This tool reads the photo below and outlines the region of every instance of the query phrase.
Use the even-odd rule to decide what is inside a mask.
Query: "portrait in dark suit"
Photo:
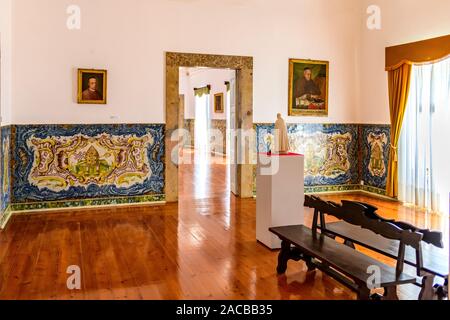
[[[85,104],[106,104],[107,73],[108,71],[104,70],[78,69],[78,103]]]

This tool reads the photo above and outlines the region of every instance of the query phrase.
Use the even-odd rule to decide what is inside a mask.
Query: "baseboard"
[[[347,194],[362,194],[376,198],[389,201],[398,202],[398,200],[394,198],[364,190],[360,189],[356,189],[354,190],[334,191],[314,192],[306,192],[305,195],[326,195]]]
[[[76,211],[95,209],[107,208],[116,207],[114,208],[121,207],[127,207],[150,206],[157,206],[164,205],[168,202],[164,201],[156,201],[154,202],[140,202],[134,203],[112,204],[96,205],[88,206],[66,207],[56,208],[52,208],[44,209],[46,208],[38,209],[34,209],[15,211],[11,211],[11,215],[22,215],[35,213],[48,212]]]
[[[361,189],[361,186],[357,184],[349,184],[347,185],[333,185],[311,186],[306,186],[304,187],[305,193],[310,194],[315,194],[334,193],[353,192]]]
[[[28,212],[49,211],[62,210],[67,209],[72,210],[78,208],[97,208],[113,206],[136,205],[158,203],[156,204],[165,203],[165,195],[148,195],[124,197],[115,197],[83,199],[77,199],[54,201],[22,203],[14,203],[10,205],[11,211],[15,212]]]

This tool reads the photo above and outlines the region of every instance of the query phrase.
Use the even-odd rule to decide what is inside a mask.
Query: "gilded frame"
[[[107,104],[107,70],[89,69],[78,69],[78,87],[77,102],[80,104]],[[84,100],[82,96],[83,92],[83,76],[85,73],[99,75],[101,75],[103,80],[102,100]]]
[[[214,112],[217,113],[224,113],[224,93],[218,93],[214,95]],[[221,107],[220,109],[218,108],[217,99],[219,96],[220,98],[221,102]]]
[[[329,61],[314,60],[300,59],[289,59],[289,77],[288,108],[288,116],[311,116],[324,117],[328,116],[329,94]],[[319,65],[326,65],[326,76],[325,109],[310,109],[300,110],[293,108],[293,103],[294,95],[293,91],[294,87],[294,64]]]

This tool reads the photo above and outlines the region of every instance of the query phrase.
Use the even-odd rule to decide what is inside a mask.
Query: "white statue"
[[[289,151],[289,142],[286,123],[285,122],[280,113],[278,113],[277,116],[277,120],[275,124],[275,148],[274,153],[283,154],[287,154]]]

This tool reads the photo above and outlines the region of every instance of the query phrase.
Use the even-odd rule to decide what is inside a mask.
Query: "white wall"
[[[277,112],[283,113],[289,122],[318,122],[351,123],[356,122],[389,123],[386,73],[384,69],[384,50],[387,46],[429,38],[450,33],[450,0],[324,0],[106,0],[13,0],[13,50],[12,71],[2,67],[2,73],[13,74],[12,97],[4,96],[6,106],[13,100],[12,121],[19,124],[34,123],[161,123],[165,122],[164,107],[164,51],[241,55],[254,56],[254,122],[273,122]],[[288,83],[288,58],[310,58],[330,61],[330,113],[328,118],[287,117]],[[104,68],[109,70],[108,105],[77,105],[76,100],[76,70],[80,67]],[[366,27],[366,7],[376,3],[382,8],[382,31],[369,31]],[[69,31],[66,27],[67,5],[78,4],[81,9],[81,30]],[[1,0],[2,29],[4,26],[4,6],[10,7],[12,0]],[[2,77],[2,84],[8,86],[8,77]],[[11,118],[4,109],[4,118]]]
[[[361,38],[360,42],[361,58],[360,72],[361,76],[361,99],[358,105],[357,114],[360,123],[390,123],[388,93],[387,75],[385,71],[385,47],[427,39],[450,34],[450,0],[362,0],[364,8],[374,4],[380,6],[382,17],[382,30],[369,31],[366,26],[366,15],[361,22]]]
[[[227,110],[227,95],[225,81],[230,81],[235,75],[235,70],[219,69],[206,69],[184,68],[180,68],[180,94],[183,94],[185,98],[185,119],[195,119],[195,101],[194,88],[200,88],[209,85],[211,86],[210,99],[210,111],[211,119],[226,120]],[[224,113],[214,113],[214,95],[219,93],[224,93]]]
[[[11,22],[12,14],[12,0],[0,0],[0,29],[1,67],[0,82],[1,80],[0,88],[1,100],[0,104],[1,108],[1,125],[10,124],[11,120],[12,87],[12,20]]]
[[[341,123],[359,121],[355,112],[358,101],[358,44],[361,12],[358,0],[122,0],[14,0],[13,15],[14,58],[13,63],[13,121],[18,124],[47,123],[159,123],[165,122],[164,107],[165,82],[164,51],[171,51],[254,56],[254,122],[274,122],[277,111],[287,115],[288,97],[288,58],[310,58],[330,61],[330,116],[326,118],[288,118],[289,122],[326,122]],[[76,69],[80,67],[106,68],[109,72],[108,105],[76,105]],[[80,5],[82,15],[81,31],[69,31],[66,27],[66,7],[72,4]]]

